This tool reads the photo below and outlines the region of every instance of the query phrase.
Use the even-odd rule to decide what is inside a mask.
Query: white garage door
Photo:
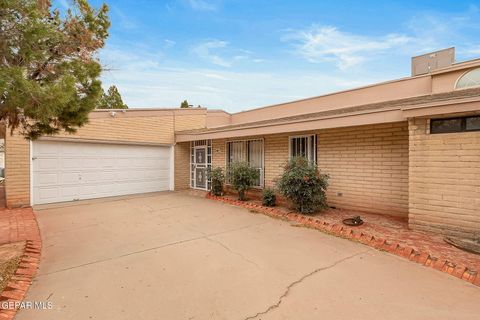
[[[110,144],[49,141],[35,141],[32,145],[33,203],[38,204],[87,199],[150,192],[169,190],[170,186],[171,147],[159,146],[145,146]]]

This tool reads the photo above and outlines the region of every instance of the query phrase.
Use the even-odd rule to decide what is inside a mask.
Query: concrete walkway
[[[73,205],[38,210],[38,217],[43,239],[43,255],[39,273],[27,296],[27,301],[48,301],[53,303],[53,310],[21,310],[15,319],[283,319],[477,319],[480,312],[480,288],[450,276],[353,242],[330,236],[314,230],[294,227],[290,223],[251,213],[246,210],[182,193],[163,193],[149,196],[77,203]]]

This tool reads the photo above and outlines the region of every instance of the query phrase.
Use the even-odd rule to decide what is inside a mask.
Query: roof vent
[[[455,47],[445,49],[425,54],[413,57],[412,58],[412,76],[427,74],[435,70],[445,68],[451,66],[455,61]]]

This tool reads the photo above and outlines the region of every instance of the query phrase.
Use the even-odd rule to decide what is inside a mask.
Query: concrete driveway
[[[218,202],[181,193],[161,193],[153,195],[79,203],[73,205],[37,210],[43,241],[43,255],[39,273],[27,296],[28,301],[49,301],[53,303],[53,310],[21,310],[15,319],[169,319],[451,319],[480,319],[480,288],[447,275],[357,243],[327,235],[317,231],[293,226],[288,222],[277,220]]]

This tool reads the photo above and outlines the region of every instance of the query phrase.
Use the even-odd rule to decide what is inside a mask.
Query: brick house
[[[98,110],[91,113],[89,124],[79,130],[77,134],[42,138],[31,143],[16,135],[6,135],[6,197],[8,207],[154,191],[191,188],[209,190],[208,167],[226,167],[232,161],[247,160],[262,173],[256,187],[273,186],[277,177],[282,173],[282,166],[290,157],[303,156],[317,163],[320,170],[330,175],[328,203],[337,207],[407,217],[411,227],[449,234],[476,236],[480,231],[480,82],[480,59],[454,63],[454,48],[412,58],[412,76],[359,88],[232,114],[219,110],[195,109],[132,109],[125,111]]]

